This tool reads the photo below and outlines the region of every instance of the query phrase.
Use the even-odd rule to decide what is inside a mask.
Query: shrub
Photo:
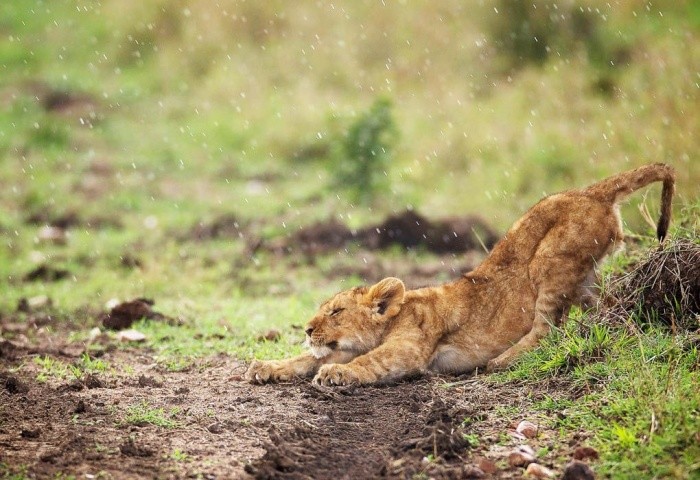
[[[373,103],[369,110],[361,114],[350,126],[340,144],[340,151],[336,157],[336,169],[335,174],[337,184],[345,188],[354,196],[355,200],[365,203],[370,203],[381,189],[387,185],[388,173],[395,143],[398,135],[391,112],[391,103],[388,99],[380,98]]]

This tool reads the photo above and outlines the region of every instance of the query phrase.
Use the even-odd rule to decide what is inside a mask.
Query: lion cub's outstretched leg
[[[295,377],[309,377],[315,375],[321,366],[326,363],[334,363],[342,364],[351,360],[355,355],[350,352],[337,351],[331,353],[325,357],[319,358],[314,357],[309,351],[291,359],[262,361],[254,360],[249,367],[244,376],[247,381],[260,384],[272,382],[288,381]]]

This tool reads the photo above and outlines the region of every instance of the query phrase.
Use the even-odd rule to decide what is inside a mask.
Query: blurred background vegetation
[[[230,264],[230,256],[175,244],[177,234],[204,220],[231,213],[243,223],[258,223],[262,237],[272,237],[318,220],[336,217],[356,228],[409,206],[430,217],[477,213],[501,233],[539,197],[652,161],[668,162],[678,169],[679,205],[695,199],[700,178],[700,3],[694,1],[508,0],[455,1],[328,2],[151,0],[17,0],[0,3],[0,231],[5,237],[0,254],[1,276],[11,282],[38,259],[36,225],[77,215],[84,221],[61,252],[42,247],[40,254],[61,260],[103,291],[122,277],[115,272],[99,281],[91,271],[116,269],[130,252],[149,250],[150,258],[130,262],[164,280],[148,282],[143,275],[131,278],[122,289],[140,293],[154,282],[164,289],[177,273],[162,266],[209,254],[209,265]],[[650,231],[635,210],[624,215],[634,231]],[[659,197],[654,189],[647,202],[654,209]],[[6,300],[8,308],[25,289]]]

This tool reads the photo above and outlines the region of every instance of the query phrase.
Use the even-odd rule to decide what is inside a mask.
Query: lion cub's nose
[[[310,327],[306,329],[305,332],[308,336],[311,336],[312,332],[313,334],[314,328],[312,327]]]

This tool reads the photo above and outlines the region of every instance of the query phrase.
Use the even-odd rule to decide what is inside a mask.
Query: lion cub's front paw
[[[293,375],[284,365],[284,364],[278,361],[262,361],[254,360],[250,365],[244,376],[245,380],[251,383],[262,384],[270,382],[289,381]]]
[[[317,384],[325,386],[339,386],[355,384],[370,383],[365,379],[354,369],[350,366],[345,364],[326,364],[321,367],[313,380]]]

